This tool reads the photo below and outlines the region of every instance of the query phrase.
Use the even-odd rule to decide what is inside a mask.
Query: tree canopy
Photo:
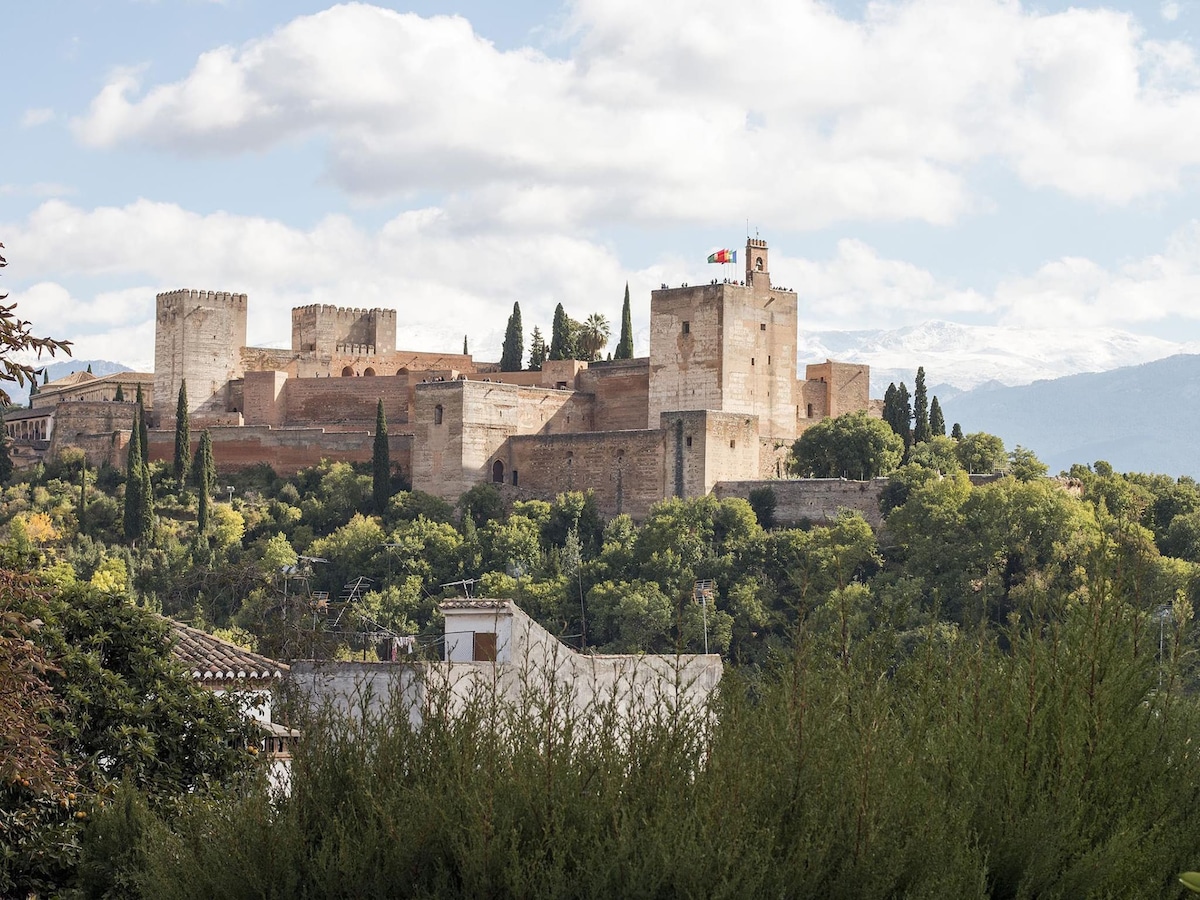
[[[809,477],[843,477],[863,480],[889,474],[900,464],[904,449],[902,440],[886,422],[868,416],[866,412],[859,410],[833,418],[822,420],[806,430],[794,444],[792,469],[796,474]]]

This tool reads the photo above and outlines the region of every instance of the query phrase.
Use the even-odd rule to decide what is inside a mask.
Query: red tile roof
[[[195,680],[227,681],[250,679],[262,679],[266,680],[282,678],[288,670],[287,665],[258,654],[172,619],[168,619],[174,641],[172,648],[173,656],[186,666]]]

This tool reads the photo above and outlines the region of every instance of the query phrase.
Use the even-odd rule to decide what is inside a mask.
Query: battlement
[[[189,289],[178,289],[173,291],[163,292],[156,295],[156,301],[159,306],[176,306],[184,304],[196,304],[204,306],[223,307],[246,310],[248,298],[246,293],[238,293]]]
[[[295,319],[297,313],[310,313],[314,315],[334,316],[335,318],[348,317],[357,319],[368,314],[379,319],[395,319],[396,313],[395,309],[381,308],[348,308],[327,304],[311,304],[292,308],[292,312]]]
[[[765,240],[754,238],[747,238],[747,248],[756,248],[767,249],[767,243]]]

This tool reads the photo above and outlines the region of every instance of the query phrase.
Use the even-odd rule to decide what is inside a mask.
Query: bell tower
[[[770,283],[767,244],[765,240],[748,237],[745,252],[745,259],[746,273],[745,282],[748,287],[753,287],[756,292],[770,290]]]

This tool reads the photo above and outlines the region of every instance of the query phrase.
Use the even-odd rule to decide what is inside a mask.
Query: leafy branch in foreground
[[[71,342],[33,336],[30,332],[31,323],[21,319],[15,313],[16,303],[6,305],[0,302],[0,381],[15,382],[19,387],[34,383],[40,367],[27,363],[18,362],[9,357],[13,353],[35,352],[39,358],[46,351],[53,357],[59,350],[70,356]],[[7,405],[11,403],[11,396],[0,386],[0,403]],[[6,259],[0,254],[0,269],[8,265]],[[7,293],[0,293],[0,301],[7,299]],[[0,242],[0,250],[5,247]]]

